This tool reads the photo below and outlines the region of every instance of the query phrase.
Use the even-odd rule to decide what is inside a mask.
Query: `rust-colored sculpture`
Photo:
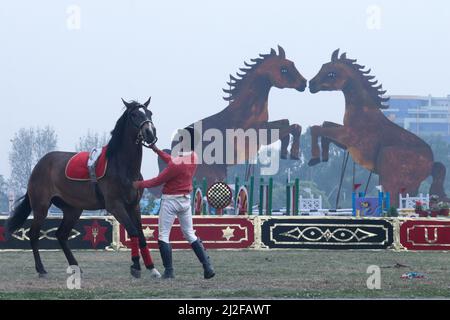
[[[230,96],[223,98],[230,103],[225,109],[218,113],[201,120],[202,124],[202,133],[209,129],[218,129],[225,138],[226,129],[256,129],[278,129],[281,142],[281,158],[287,158],[291,134],[293,138],[290,157],[294,159],[299,159],[299,150],[301,127],[297,124],[290,124],[289,120],[285,119],[269,122],[268,101],[269,92],[272,87],[280,88],[292,88],[302,92],[306,89],[307,81],[299,72],[292,61],[287,60],[283,48],[279,46],[278,55],[273,48],[269,54],[262,54],[259,58],[251,59],[252,64],[245,62],[246,68],[241,68],[241,73],[237,73],[237,78],[230,75],[229,89],[223,89]],[[199,180],[205,177],[209,185],[216,181],[222,181],[226,179],[227,168],[229,164],[209,164],[203,163],[198,165],[196,176]],[[248,161],[256,155],[250,151],[248,147],[244,150],[235,147],[235,161]],[[259,140],[256,152],[262,146]],[[208,144],[208,143],[203,143],[203,151]],[[269,133],[269,141],[272,140]],[[226,157],[224,148],[224,157]],[[173,142],[172,147],[176,142]]]
[[[442,163],[434,162],[432,150],[428,144],[412,133],[404,129],[387,119],[380,109],[387,109],[385,103],[389,100],[381,96],[386,93],[382,89],[382,85],[377,85],[377,81],[371,81],[375,77],[369,75],[370,70],[364,71],[365,67],[357,64],[355,60],[348,59],[345,53],[339,57],[339,49],[332,54],[331,62],[324,64],[318,74],[309,83],[311,93],[316,93],[320,91],[342,91],[345,97],[345,108],[344,125],[328,122],[324,122],[322,126],[315,126],[311,127],[312,143],[312,158],[308,164],[312,166],[320,163],[320,149],[317,138],[321,137],[322,161],[328,161],[329,144],[333,143],[342,148],[348,150],[355,162],[368,170],[379,175],[380,183],[386,191],[391,193],[392,204],[398,207],[399,195],[401,189],[410,194],[416,194],[422,181],[431,175],[433,180],[429,194],[437,195],[442,199],[447,199],[443,186],[446,172],[446,168]]]

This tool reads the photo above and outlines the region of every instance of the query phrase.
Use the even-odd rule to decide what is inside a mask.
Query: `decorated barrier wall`
[[[404,248],[408,250],[450,250],[450,220],[419,219],[421,220],[416,219],[403,221],[402,222],[399,229],[399,241]]]
[[[211,249],[243,249],[252,247],[255,243],[255,226],[254,219],[237,217],[197,217],[193,217],[194,227],[197,235],[202,241],[205,247]],[[158,217],[144,217],[142,221],[144,233],[150,248],[158,248]],[[170,234],[170,241],[174,249],[184,249],[191,248],[183,236],[178,219],[176,219]],[[121,245],[128,247],[130,240],[124,228],[119,226],[119,237]]]
[[[114,219],[110,217],[82,217],[72,230],[69,236],[68,243],[72,249],[88,249],[95,250],[112,248],[114,241]],[[32,220],[28,219],[22,228],[19,229],[11,235],[7,235],[5,229],[6,217],[0,217],[0,250],[19,250],[30,249],[30,241],[28,233],[31,225]],[[40,248],[45,249],[60,249],[56,233],[62,221],[61,217],[50,217],[46,219],[40,232]]]
[[[261,246],[270,249],[349,249],[388,249],[393,245],[394,239],[393,225],[389,220],[381,219],[354,219],[334,217],[326,218],[280,218],[262,219],[261,228]]]
[[[450,220],[443,218],[416,219],[412,218],[368,218],[346,217],[299,217],[240,216],[194,216],[194,228],[208,249],[250,249],[261,250],[284,249],[327,249],[336,250],[361,249],[426,251],[431,250],[450,251]],[[73,249],[92,250],[119,250],[128,248],[129,239],[125,230],[111,216],[105,217],[83,217],[74,228],[69,239],[69,244]],[[6,217],[1,217],[0,222],[0,250],[30,250],[28,232],[31,220],[26,221],[25,226],[7,237],[5,230]],[[56,233],[62,218],[52,217],[46,220],[41,232],[40,245],[42,249],[60,249],[55,233]],[[144,233],[151,248],[157,249],[158,227],[158,216],[144,216],[142,221]],[[184,239],[177,220],[176,219],[170,238],[175,249],[186,249],[191,247]]]

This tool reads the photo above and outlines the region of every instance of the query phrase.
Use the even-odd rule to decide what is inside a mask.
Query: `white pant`
[[[181,196],[163,195],[162,197],[159,214],[159,233],[158,240],[169,243],[170,232],[175,219],[177,216],[179,221],[184,237],[190,244],[197,240],[193,226],[191,207],[191,201],[189,196]]]

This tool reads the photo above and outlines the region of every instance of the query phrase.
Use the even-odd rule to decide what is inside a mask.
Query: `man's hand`
[[[159,151],[157,150],[159,149],[155,146],[157,145],[152,145],[150,148],[155,152]]]
[[[132,184],[135,189],[140,189],[139,185],[139,181],[134,181],[133,184]]]

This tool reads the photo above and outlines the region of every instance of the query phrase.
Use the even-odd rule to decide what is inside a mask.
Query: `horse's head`
[[[345,52],[340,59],[339,56],[339,49],[338,49],[332,53],[331,62],[324,64],[317,75],[309,82],[310,93],[316,93],[320,91],[340,91],[344,89],[351,76],[349,68],[347,61],[357,61],[355,60],[346,59]]]
[[[278,56],[273,48],[269,55],[263,55],[264,59],[260,67],[256,71],[264,78],[268,79],[273,86],[277,88],[293,88],[301,92],[305,91],[307,85],[307,81],[300,73],[293,62],[287,59],[284,50],[281,46],[278,46],[279,53]]]
[[[357,60],[347,58],[346,52],[339,56],[339,48],[332,53],[331,62],[324,64],[319,72],[309,83],[310,92],[315,93],[322,91],[341,91],[350,95],[359,95],[363,100],[364,106],[370,106],[381,109],[387,109],[389,98],[384,96],[386,92],[373,75],[370,75],[371,70],[363,70],[367,67],[357,64]]]
[[[142,144],[147,147],[151,146],[156,143],[157,139],[156,130],[152,120],[152,112],[148,108],[151,100],[151,96],[143,105],[135,101],[129,102],[122,100],[127,109],[126,111],[127,115],[127,127],[131,130],[130,134],[136,137],[136,144]]]

